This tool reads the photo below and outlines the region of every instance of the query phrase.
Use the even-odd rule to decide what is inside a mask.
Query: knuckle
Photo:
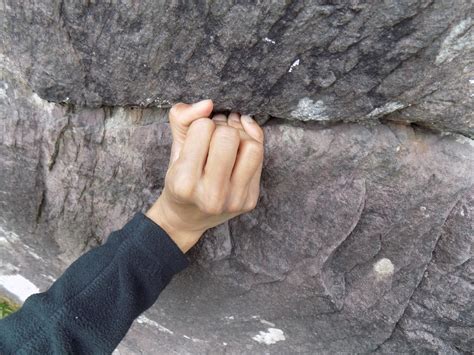
[[[202,209],[206,214],[213,215],[219,215],[223,213],[224,211],[225,198],[223,193],[220,191],[213,191],[207,194],[204,205],[203,203],[201,210]]]
[[[207,214],[210,215],[219,215],[223,213],[224,209],[222,204],[207,203],[202,207],[202,211]]]
[[[170,121],[171,121],[175,120],[178,114],[180,106],[182,105],[182,103],[178,103],[174,105],[170,108],[169,115]]]
[[[192,199],[194,192],[195,184],[194,177],[189,174],[178,164],[176,164],[167,176],[166,181],[171,193],[176,197],[183,200],[188,200]]]
[[[261,160],[263,159],[264,149],[262,144],[256,141],[252,141],[254,140],[250,141],[247,141],[247,148],[249,152],[251,157],[255,158],[257,160]]]
[[[236,199],[234,199],[230,201],[227,207],[227,212],[232,213],[238,213],[242,211],[243,209],[243,204],[240,200]]]
[[[192,199],[194,188],[193,184],[192,184],[187,181],[183,181],[181,182],[175,181],[172,185],[170,189],[173,195],[179,199],[182,200],[188,200]]]
[[[180,102],[175,104],[171,107],[171,108],[168,115],[170,123],[173,125],[175,125],[179,123],[179,118],[183,111],[187,106],[185,103]]]
[[[257,205],[258,199],[258,197],[250,197],[246,203],[245,203],[243,211],[245,212],[249,212],[255,209]]]
[[[206,132],[212,132],[215,128],[215,124],[211,119],[207,118],[200,118],[196,120],[190,125],[201,131]]]
[[[220,126],[218,131],[218,135],[222,138],[228,141],[233,142],[237,142],[240,140],[240,136],[238,130],[232,127],[228,126]]]
[[[189,200],[192,198],[194,189],[192,184],[186,183],[182,183],[180,184],[175,184],[172,190],[175,196],[180,199],[183,200]]]

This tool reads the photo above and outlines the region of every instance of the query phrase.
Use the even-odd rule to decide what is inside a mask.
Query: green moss
[[[14,312],[20,308],[20,305],[16,304],[17,303],[12,302],[4,297],[0,296],[0,319],[4,318],[5,317]]]

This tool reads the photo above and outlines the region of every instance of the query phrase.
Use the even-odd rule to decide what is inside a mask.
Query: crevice
[[[50,172],[53,168],[56,162],[59,152],[62,139],[63,140],[65,132],[70,128],[71,124],[70,120],[70,116],[68,113],[66,117],[67,121],[65,125],[63,126],[58,134],[54,143],[54,147],[48,164],[48,169]]]
[[[40,202],[37,209],[36,218],[35,220],[37,225],[39,224],[45,207],[46,199],[46,192],[44,188],[42,191]]]
[[[442,232],[440,232],[436,239],[434,246],[431,252],[431,257],[427,262],[423,272],[420,273],[421,277],[420,278],[406,302],[406,304],[400,316],[391,331],[388,337],[379,344],[372,352],[376,352],[380,350],[382,346],[390,340],[399,326],[400,322],[401,322],[412,299],[422,282],[423,282],[424,276],[433,259],[433,256],[436,249],[441,238]],[[461,199],[459,197],[450,209],[440,228],[442,228],[445,224],[454,209]]]

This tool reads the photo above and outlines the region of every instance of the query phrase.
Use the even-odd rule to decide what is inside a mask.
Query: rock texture
[[[74,103],[79,106],[146,106],[167,105],[178,100],[190,101],[209,97],[215,100],[220,109],[232,109],[300,120],[339,121],[371,121],[395,111],[405,111],[409,120],[440,129],[472,135],[474,131],[471,100],[473,39],[472,20],[473,6],[470,0],[343,1],[339,2],[313,1],[264,1],[259,3],[222,1],[174,2],[149,0],[140,2],[120,1],[113,4],[93,1],[43,0],[31,1],[28,6],[19,6],[12,0],[3,2],[3,12],[0,35],[6,56],[14,60],[21,74],[39,96],[49,101]]]
[[[92,1],[33,1],[21,7],[8,0],[2,2],[0,80],[0,289],[22,299],[25,293],[47,288],[73,259],[99,243],[113,230],[121,227],[137,210],[145,211],[161,192],[171,143],[166,109],[154,107],[211,96],[220,110],[233,108],[271,118],[265,125],[266,151],[260,201],[256,210],[211,230],[191,252],[192,266],[174,279],[155,306],[138,319],[117,352],[157,354],[206,353],[425,353],[464,354],[474,349],[473,271],[472,256],[474,221],[474,152],[472,102],[472,4],[466,0],[455,1],[313,2],[262,2],[258,5],[227,2],[200,2],[193,6],[178,2],[119,2],[111,5]],[[21,294],[11,286],[12,279],[23,286]]]
[[[322,125],[273,120],[265,126],[267,140],[261,199],[256,210],[210,232],[192,253],[193,267],[178,276],[162,296],[159,303],[137,322],[121,348],[125,352],[171,353],[178,352],[252,353],[270,351],[275,353],[314,352],[384,352],[429,350],[456,353],[472,349],[472,223],[472,186],[474,179],[474,148],[470,139],[456,134],[441,135],[408,125],[390,123],[367,127],[355,124]],[[46,287],[72,259],[88,248],[101,242],[110,231],[120,227],[136,210],[144,210],[158,195],[162,185],[171,141],[164,110],[152,109],[72,109],[43,101],[4,70],[1,112],[1,217],[4,231],[13,231],[19,238],[4,232],[5,245],[1,273],[10,274],[19,273],[41,288]]]

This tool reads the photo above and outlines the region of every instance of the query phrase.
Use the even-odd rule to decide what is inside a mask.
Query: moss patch
[[[20,305],[17,304],[13,302],[2,296],[0,296],[0,319],[4,318],[5,317],[14,312],[20,308]]]

